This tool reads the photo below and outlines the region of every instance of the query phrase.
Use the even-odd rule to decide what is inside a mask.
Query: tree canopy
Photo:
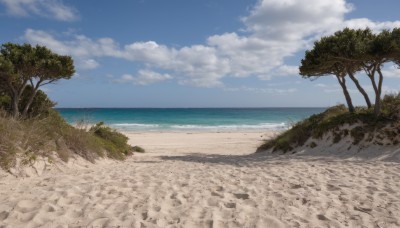
[[[19,45],[21,44],[6,43],[1,46],[0,51],[0,91],[9,96],[11,100],[12,114],[15,117],[21,116],[26,116],[34,99],[38,92],[40,87],[47,84],[53,83],[61,79],[69,79],[74,75],[75,71],[73,61],[71,57],[57,54],[43,46],[32,46],[28,44]],[[26,90],[28,85],[30,87],[29,92],[30,94],[24,100],[24,105],[21,109],[20,104],[23,94]]]
[[[324,37],[314,43],[313,49],[306,51],[304,59],[301,60],[300,73],[304,78],[317,77],[331,75],[335,75],[343,90],[348,106],[350,112],[355,111],[346,84],[346,79],[347,75],[353,82],[366,101],[368,108],[373,107],[368,95],[355,76],[359,72],[364,71],[371,81],[375,94],[375,100],[374,109],[375,115],[380,115],[380,105],[382,90],[383,75],[381,70],[384,64],[388,62],[400,63],[400,44],[400,29],[385,30],[378,34],[374,34],[370,29],[360,29],[356,30],[347,28],[330,36]]]

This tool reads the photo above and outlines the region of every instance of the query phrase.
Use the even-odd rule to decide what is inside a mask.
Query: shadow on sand
[[[395,153],[391,155],[386,155],[367,157],[360,153],[352,153],[346,154],[342,153],[321,155],[322,154],[308,154],[306,153],[302,154],[298,153],[292,154],[264,153],[257,153],[246,155],[232,155],[210,154],[192,153],[187,155],[175,156],[160,156],[161,161],[162,160],[180,161],[198,163],[209,163],[225,165],[230,165],[240,167],[262,165],[264,166],[270,164],[278,165],[280,164],[285,165],[296,161],[309,162],[323,162],[327,164],[340,162],[343,163],[364,163],[362,164],[371,163],[378,161],[384,161],[400,163],[399,154]]]

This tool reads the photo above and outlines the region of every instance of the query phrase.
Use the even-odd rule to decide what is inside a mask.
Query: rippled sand
[[[248,133],[198,133],[194,134],[178,133],[147,133],[130,135],[132,144],[143,146],[148,152],[144,154],[138,153],[124,162],[101,161],[94,165],[77,165],[62,171],[45,173],[41,176],[22,179],[3,174],[0,178],[0,226],[19,227],[43,226],[47,227],[68,226],[111,227],[121,226],[126,227],[361,227],[400,227],[400,167],[398,163],[377,161],[355,161],[311,156],[273,157],[260,154],[251,154],[265,136],[263,133]]]

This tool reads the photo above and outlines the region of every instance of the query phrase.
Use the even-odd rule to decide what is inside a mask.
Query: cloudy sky
[[[312,43],[321,36],[328,35],[345,27],[363,28],[367,26],[376,31],[400,26],[399,10],[400,1],[396,0],[211,0],[69,0],[0,0],[0,42],[27,43],[45,45],[57,53],[70,55],[74,58],[77,72],[73,79],[48,86],[44,89],[59,107],[293,107],[324,107],[344,102],[343,96],[335,78],[326,77],[311,81],[298,76],[298,67],[305,50],[312,47]],[[385,71],[384,91],[389,92],[400,90],[400,70],[387,64]],[[361,106],[363,100],[355,90],[351,88],[355,103]],[[368,90],[372,90],[363,74],[357,75]]]

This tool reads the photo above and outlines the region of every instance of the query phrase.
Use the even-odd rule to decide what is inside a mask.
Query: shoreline
[[[222,127],[218,128],[218,126],[215,127],[207,125],[203,128],[169,128],[147,129],[141,129],[129,130],[119,127],[117,127],[113,124],[109,124],[105,123],[104,125],[124,134],[147,133],[243,133],[241,132],[250,133],[254,133],[273,132],[280,133],[290,129],[290,127],[280,128],[257,128],[259,127],[251,128],[252,127],[246,128],[226,128]],[[75,123],[67,123],[76,128],[89,129],[97,124],[95,123],[88,123],[80,125]]]
[[[145,152],[169,155],[176,154],[200,153],[231,154],[235,154],[240,152],[242,154],[250,154],[254,153],[257,147],[262,144],[263,140],[267,139],[276,134],[276,132],[254,131],[249,132],[245,131],[215,132],[189,131],[191,132],[120,132],[126,135],[129,139],[128,143],[134,146],[139,146],[145,149],[147,151]]]

